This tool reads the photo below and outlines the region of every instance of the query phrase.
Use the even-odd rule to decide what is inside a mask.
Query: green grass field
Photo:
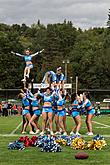
[[[62,147],[62,152],[56,153],[45,153],[41,152],[39,148],[33,147],[29,147],[22,151],[14,150],[8,150],[7,147],[9,143],[19,139],[19,137],[24,135],[20,135],[21,126],[16,130],[17,126],[22,122],[22,118],[21,116],[1,117],[0,118],[0,165],[31,165],[29,164],[35,165],[33,164],[42,165],[78,165],[76,164],[85,165],[85,164],[92,165],[108,165],[110,164],[109,160],[110,150],[110,116],[108,115],[104,115],[106,116],[94,117],[93,121],[93,125],[94,135],[99,134],[104,136],[107,143],[106,147],[99,151],[91,151],[89,150],[85,151],[89,154],[89,158],[85,160],[78,160],[73,156],[80,150],[74,150],[68,146],[64,147]],[[86,132],[87,132],[85,122],[85,117],[83,117],[83,122],[82,127],[80,132],[86,141],[87,140],[91,140],[93,138],[85,136]],[[71,117],[67,117],[67,129],[68,133],[70,132],[72,127],[74,123]]]

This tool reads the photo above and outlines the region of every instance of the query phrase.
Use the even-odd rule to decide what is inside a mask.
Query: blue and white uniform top
[[[43,104],[44,102],[43,108],[50,108],[51,107],[52,109],[52,102],[54,97],[53,94],[47,94],[46,92],[44,93],[37,92],[39,93],[37,94],[43,98]],[[46,104],[47,102],[47,106]],[[46,105],[46,106],[45,107],[45,105]]]
[[[93,108],[92,105],[92,104],[89,99],[87,99],[83,101],[82,106],[84,108],[87,110],[91,110]]]
[[[31,105],[30,104],[30,103],[27,97],[26,96],[22,99],[22,103],[24,107],[24,108]]]
[[[82,108],[86,108],[84,109],[87,110],[87,114],[94,114],[95,112],[95,110],[93,106],[92,105],[92,104],[89,99],[85,99],[87,100],[84,100],[82,104]]]
[[[27,97],[25,95],[22,100],[23,109],[22,114],[23,116],[30,113],[29,110],[30,103]]]
[[[39,116],[40,116],[41,112],[39,108],[39,102],[37,98],[34,98],[36,99],[32,101],[31,104],[33,112],[34,115]]]
[[[62,98],[61,94],[60,96],[59,94],[59,99],[57,101],[57,114],[60,118],[61,115],[62,117],[66,115],[65,103],[66,103],[65,97]]]
[[[50,75],[50,81],[52,82],[56,82],[56,75],[53,71],[50,71],[46,72],[46,73],[42,81],[42,83],[44,83],[46,79],[46,76],[49,75]]]
[[[37,99],[33,100],[31,103],[32,107],[39,107],[39,103]]]
[[[38,55],[40,53],[38,52],[35,53],[30,55],[24,55],[17,53],[15,53],[16,55],[24,58],[25,62],[32,61],[32,57]]]
[[[72,109],[73,111],[77,111],[78,109],[78,101],[79,100],[75,99],[72,104]]]
[[[72,104],[73,104],[72,107],[72,117],[74,118],[78,116],[80,116],[80,111],[78,110],[82,107],[78,105],[80,104],[79,103],[77,99],[75,99]]]
[[[51,76],[51,80],[52,82],[56,82],[56,75],[53,71],[49,71],[49,73]]]
[[[25,106],[23,107],[30,106],[30,101],[29,100],[33,101],[36,100],[36,99],[32,93],[28,90],[27,91],[25,94],[25,95],[22,100],[22,104]]]
[[[56,73],[56,82],[59,83],[60,81],[60,83],[65,80],[65,77],[63,73],[60,74]]]
[[[57,102],[57,111],[61,111],[65,109],[64,104],[65,106],[66,101],[64,96],[63,98],[62,96],[59,92],[59,90],[57,94],[57,99],[56,104]]]
[[[39,93],[38,91],[38,95],[42,97],[43,99],[43,101],[42,114],[43,112],[48,113],[53,113],[52,106],[53,101],[55,96],[54,96],[53,92],[52,94],[47,94],[46,92],[44,93]]]

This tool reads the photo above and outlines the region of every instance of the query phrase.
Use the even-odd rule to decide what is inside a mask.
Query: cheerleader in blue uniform
[[[41,54],[44,50],[44,49],[40,51],[33,54],[30,54],[30,51],[28,50],[25,51],[25,55],[22,55],[18,53],[16,53],[12,51],[11,52],[11,53],[24,58],[24,59],[26,63],[26,65],[24,71],[24,79],[21,81],[26,81],[26,77],[30,78],[29,77],[30,71],[33,67],[32,61],[32,57],[33,57],[39,54],[40,52]]]
[[[87,135],[93,135],[92,124],[92,119],[95,113],[95,110],[90,101],[88,98],[89,98],[89,96],[87,92],[84,92],[83,95],[83,101],[84,99],[82,106],[83,109],[84,107],[87,113],[86,118],[86,122],[87,128],[88,130]]]
[[[54,93],[53,95],[51,88],[49,86],[47,89],[46,87],[46,92],[43,93],[39,93],[38,91],[38,95],[42,97],[43,101],[42,116],[42,133],[41,131],[40,135],[44,135],[46,129],[47,121],[48,120],[50,130],[50,134],[53,135],[52,119],[53,113],[52,106],[52,102],[54,97]]]
[[[24,135],[27,125],[29,125],[29,129],[30,129],[29,133],[32,134],[36,134],[32,131],[32,127],[29,121],[30,121],[31,117],[30,113],[29,109],[30,111],[30,104],[29,99],[30,99],[34,100],[30,97],[29,98],[29,94],[28,97],[25,93],[21,93],[17,96],[20,98],[22,98],[22,102],[23,108],[22,114],[24,117],[26,121],[24,124],[22,131],[22,132]]]
[[[58,96],[57,98],[55,97],[52,103],[53,115],[53,119],[51,119],[55,121],[56,129],[56,133],[54,134],[60,134],[60,130],[59,127],[60,129],[59,124],[59,118],[57,110],[57,102]]]
[[[79,132],[80,129],[82,124],[81,115],[79,107],[78,109],[79,105],[80,103],[81,105],[81,101],[78,95],[76,94],[72,95],[72,99],[71,97],[72,101],[72,111],[71,109],[72,113],[72,116],[74,120],[75,124],[75,128],[74,126],[72,130],[70,133],[70,135],[76,134],[74,135],[80,135]]]
[[[39,106],[40,98],[39,100],[37,94],[34,94],[35,101],[34,99],[31,103],[32,110],[33,112],[33,114],[29,122],[30,122],[30,125],[31,123],[34,127],[36,131],[35,133],[38,134],[40,131],[39,127],[38,122],[41,112],[39,108]]]
[[[42,81],[42,85],[43,83],[48,84],[49,84],[49,88],[50,86],[54,91],[54,88],[56,84],[56,75],[53,71],[50,71],[46,72]]]
[[[58,89],[62,88],[64,91],[64,87],[65,77],[63,73],[62,74],[62,69],[63,68],[59,67],[57,69],[56,77],[56,81]]]
[[[59,120],[59,126],[61,130],[62,128],[63,135],[67,135],[66,129],[65,120],[66,111],[64,106],[66,101],[65,98],[65,96],[63,96],[63,91],[64,90],[60,89],[58,94],[59,98],[57,101],[57,109]]]

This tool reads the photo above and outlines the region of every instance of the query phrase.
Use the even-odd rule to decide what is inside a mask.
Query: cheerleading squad
[[[44,93],[40,91],[42,90],[38,90],[38,92],[34,94],[33,94],[27,89],[21,91],[23,92],[19,94],[19,97],[22,98],[23,109],[22,114],[25,119],[25,123],[23,124],[22,133],[26,133],[26,128],[28,124],[30,129],[29,133],[32,134],[36,134],[40,133],[40,135],[44,135],[46,132],[48,128],[49,130],[51,135],[54,135],[53,130],[53,121],[55,121],[56,129],[56,130],[55,134],[60,135],[60,134],[67,135],[66,116],[66,101],[68,97],[68,94],[64,94],[66,93],[64,89],[65,88],[59,88],[61,82],[56,85],[56,81],[51,75],[51,80],[53,80],[53,82],[51,81],[50,87],[46,88]],[[73,127],[71,133],[70,131],[70,135],[80,135],[80,133],[79,133],[82,123],[81,114],[86,112],[86,119],[87,131],[88,129],[87,135],[93,135],[92,126],[92,119],[95,113],[95,109],[93,108],[91,103],[89,99],[88,98],[88,93],[83,93],[83,94],[79,96],[76,94],[72,95],[71,98],[72,102],[71,103],[71,114],[73,118],[75,123],[75,127]],[[38,121],[41,114],[42,114],[42,130],[39,126]],[[43,83],[46,78],[46,76],[44,76],[44,78],[42,82]],[[33,131],[32,126],[33,126],[35,131]]]
[[[50,130],[50,134],[53,135],[53,119],[55,119],[56,129],[56,133],[54,134],[59,134],[63,133],[63,135],[67,135],[66,126],[66,101],[68,96],[67,95],[64,89],[64,85],[65,79],[64,75],[62,72],[62,68],[60,67],[57,68],[57,72],[50,71],[46,72],[43,79],[41,84],[48,84],[49,86],[50,87],[46,88],[45,92],[41,92],[39,89],[37,93],[33,94],[31,92],[26,86],[27,82],[27,78],[29,78],[30,72],[33,67],[32,58],[37,55],[42,53],[45,50],[43,49],[40,51],[33,54],[30,54],[30,53],[29,49],[25,50],[24,55],[11,51],[11,53],[16,55],[22,57],[26,63],[26,65],[24,71],[24,77],[22,80],[24,83],[24,89],[19,95],[20,98],[22,98],[23,111],[22,112],[23,118],[23,122],[22,133],[25,133],[27,125],[29,125],[29,129],[30,129],[29,133],[32,134],[36,134],[40,133],[40,135],[44,135],[45,132],[47,128]],[[91,103],[89,99],[88,98],[87,93],[83,93],[82,97],[80,97],[76,94],[72,95],[71,100],[72,100],[71,109],[71,114],[74,120],[75,124],[75,126],[70,133],[72,135],[74,134],[79,135],[79,131],[81,127],[82,123],[82,121],[81,116],[82,112],[86,112],[86,123],[88,131],[87,135],[93,135],[92,126],[92,119],[95,113],[95,109],[93,108]],[[41,110],[40,111],[41,104],[43,104],[41,109],[42,109],[42,131],[40,131],[40,128],[38,124],[38,121],[41,114]],[[33,128],[34,126],[34,130],[33,132]]]

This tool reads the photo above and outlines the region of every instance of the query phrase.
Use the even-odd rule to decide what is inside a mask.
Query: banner
[[[33,88],[35,89],[37,88],[40,89],[38,88],[42,89],[40,88],[44,89],[48,87],[49,85],[50,84],[45,84],[33,83]],[[64,84],[64,88],[67,89],[71,89],[72,88],[72,84],[70,83],[66,83],[68,84]]]

